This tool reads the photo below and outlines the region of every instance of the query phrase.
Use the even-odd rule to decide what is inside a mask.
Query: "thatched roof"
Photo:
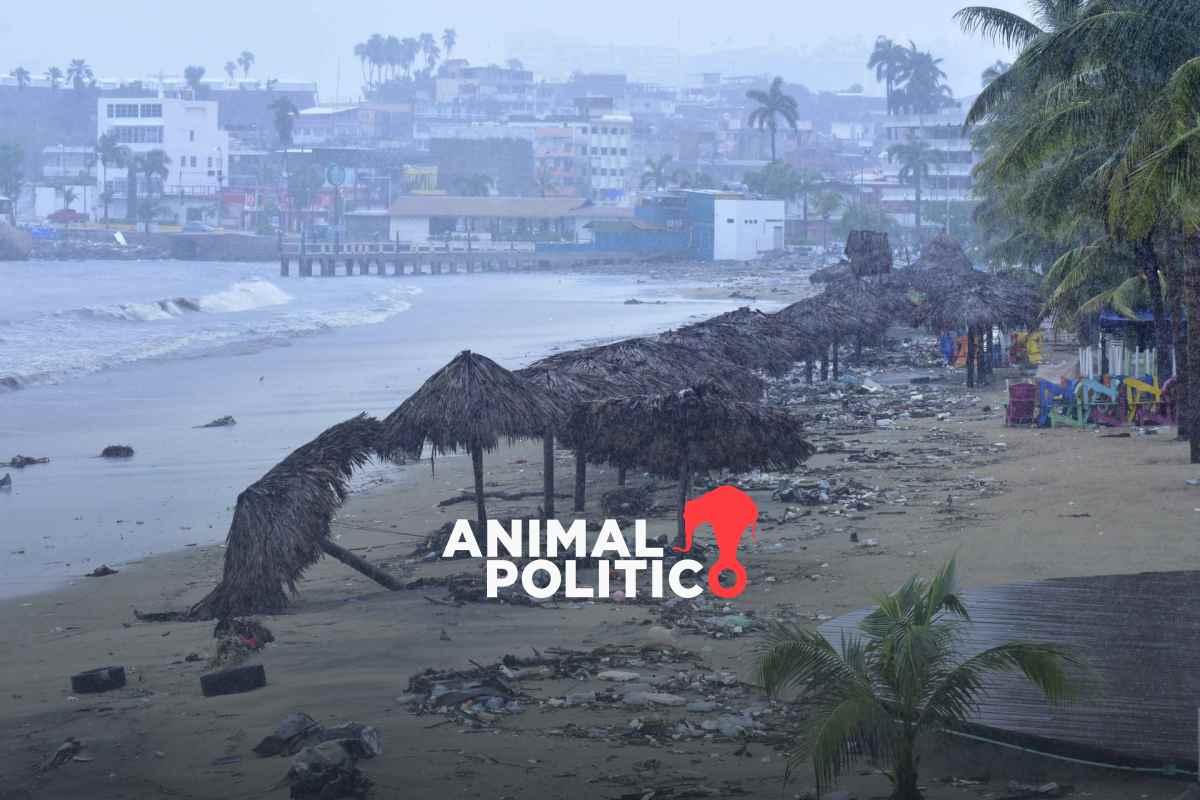
[[[577,406],[568,426],[568,436],[585,443],[589,458],[622,466],[638,466],[663,477],[677,477],[685,460],[692,472],[717,469],[745,470],[758,467],[772,469],[793,468],[808,458],[815,450],[804,438],[800,420],[787,412],[760,404],[739,401],[707,384],[671,393],[602,400]]]
[[[913,272],[902,272],[911,288],[920,294],[919,312],[924,322],[931,327],[944,329],[965,326],[1028,326],[1035,322],[1040,311],[1040,298],[1036,289],[1018,278],[972,270],[968,272],[939,268]]]
[[[541,366],[531,366],[516,370],[514,374],[526,382],[546,400],[553,405],[555,424],[564,422],[576,404],[588,401],[621,394],[621,389],[596,376],[566,369]]]
[[[973,266],[959,242],[943,232],[936,236],[922,247],[921,255],[919,259],[906,269],[910,270],[944,269],[964,272],[973,271]]]
[[[774,376],[788,373],[797,361],[805,357],[807,349],[792,333],[786,324],[773,315],[754,309],[743,307],[736,310],[659,335],[661,340],[698,348],[718,356],[723,360],[751,369],[761,369]]]
[[[853,277],[854,274],[851,268],[850,262],[843,260],[836,264],[817,269],[810,274],[809,279],[812,284],[821,284]]]
[[[713,382],[732,395],[748,399],[760,397],[765,385],[747,369],[724,359],[720,354],[708,350],[696,342],[682,343],[678,339],[658,337],[639,337],[602,345],[554,354],[531,365],[531,369],[563,370],[569,373],[588,377],[605,384],[611,393],[623,395],[646,394],[674,391],[705,380]]]
[[[227,539],[222,580],[214,590],[190,610],[189,616],[196,619],[217,618],[255,613],[274,613],[284,609],[300,575],[322,556],[321,540],[329,538],[331,519],[348,494],[350,474],[370,458],[378,443],[382,428],[380,421],[362,414],[327,429],[313,440],[298,448],[239,495]]]
[[[494,450],[502,439],[510,443],[519,439],[540,437],[555,414],[554,405],[529,383],[485,356],[465,350],[438,371],[384,420],[380,449],[387,454],[404,454],[418,457],[425,443],[429,442],[436,454],[479,448],[485,451]]]

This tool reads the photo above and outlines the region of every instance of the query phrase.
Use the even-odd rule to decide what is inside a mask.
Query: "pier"
[[[294,272],[297,277],[326,277],[364,275],[403,277],[490,272],[544,271],[570,267],[616,264],[629,260],[626,254],[590,251],[540,252],[529,242],[434,243],[372,242],[323,242],[284,240],[279,245],[280,276],[289,278]]]

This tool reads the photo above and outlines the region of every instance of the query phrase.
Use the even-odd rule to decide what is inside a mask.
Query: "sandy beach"
[[[469,458],[393,467],[394,483],[352,496],[334,524],[341,545],[390,570],[414,587],[392,593],[328,558],[306,575],[290,612],[262,619],[276,637],[255,659],[266,667],[268,684],[249,694],[203,699],[197,683],[213,650],[212,623],[140,623],[133,611],[182,610],[205,594],[221,575],[221,546],[197,547],[123,566],[118,574],[0,603],[0,652],[6,675],[0,717],[7,720],[0,750],[0,798],[286,798],[286,759],[256,757],[251,748],[291,711],[304,711],[320,722],[356,721],[382,732],[384,754],[362,764],[379,797],[604,798],[683,797],[809,797],[814,785],[806,767],[783,786],[786,752],[804,712],[771,703],[750,685],[763,620],[783,619],[810,625],[870,603],[880,593],[957,555],[967,588],[1035,578],[1199,567],[1200,489],[1187,485],[1186,448],[1165,428],[1156,435],[1107,438],[1093,432],[1003,428],[1002,385],[980,392],[947,382],[911,388],[898,376],[889,403],[924,392],[947,416],[895,420],[894,427],[848,430],[835,414],[814,426],[813,440],[822,450],[794,476],[847,488],[844,497],[867,497],[861,511],[843,502],[812,508],[779,500],[747,478],[764,520],[746,558],[751,585],[732,605],[676,616],[661,604],[609,601],[523,605],[453,601],[436,578],[476,569],[459,562],[424,562],[412,553],[422,538],[452,518],[471,516],[472,504],[438,505],[470,487]],[[1096,769],[956,741],[938,743],[921,767],[928,798],[1003,798],[1010,781],[1072,785],[1077,797],[1172,799],[1185,788],[1178,781]],[[679,693],[689,705],[669,708],[622,703],[597,677],[521,679],[517,711],[430,711],[413,700],[411,679],[425,670],[469,670],[511,655],[524,658],[557,650],[578,651],[596,667],[635,671],[652,688]],[[485,461],[488,491],[531,494],[541,487],[540,444],[502,448]],[[109,663],[127,666],[128,687],[101,695],[70,695],[69,674]],[[649,523],[651,537],[673,532],[671,484],[660,481]],[[866,767],[841,785],[859,798],[886,796],[887,779]],[[600,493],[616,484],[613,471],[590,471],[587,517],[598,517]],[[49,771],[38,770],[69,735],[84,743],[79,757]],[[529,515],[539,502],[535,495],[515,501],[491,500],[492,517]],[[570,453],[559,452],[558,490],[570,492]],[[630,474],[630,485],[649,484],[649,477]],[[698,735],[678,735],[685,721]]]

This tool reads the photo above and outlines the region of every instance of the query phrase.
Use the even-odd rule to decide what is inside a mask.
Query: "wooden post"
[[[554,433],[552,429],[547,429],[543,437],[544,483],[544,493],[543,512],[546,519],[555,516],[554,501],[555,484],[554,467]]]
[[[805,374],[805,379],[806,385],[812,385],[813,381],[814,367],[812,358],[806,358],[804,362]]]
[[[326,538],[321,538],[321,547],[324,552],[390,590],[395,591],[402,589],[402,585],[390,574],[380,568],[375,566]]]
[[[585,499],[586,471],[586,454],[582,448],[576,448],[575,453],[575,474],[574,497],[574,511],[579,512],[584,511]]]
[[[966,384],[968,388],[974,388],[976,383],[975,362],[975,331],[973,326],[968,326],[967,332],[966,377]]]
[[[680,469],[677,511],[677,533],[675,546],[681,548],[685,547],[686,537],[684,514],[690,487],[691,475],[690,466],[685,458]]]
[[[487,519],[485,507],[483,475],[483,451],[481,446],[474,446],[471,450],[476,497],[477,511],[479,526],[476,536],[486,536],[486,523]]]
[[[619,465],[618,468],[618,485],[622,487],[626,486],[627,468],[625,465]]]
[[[824,382],[828,380],[829,376],[829,356],[828,347],[823,349],[820,372],[820,380]]]
[[[836,338],[831,346],[832,358],[832,374],[835,381],[840,377],[839,360],[839,343]]]
[[[987,383],[987,378],[988,368],[985,349],[984,346],[986,337],[983,332],[977,330],[976,334],[978,341],[976,348],[976,379],[978,384],[983,385]]]
[[[290,261],[286,256],[282,256],[280,260],[280,273],[281,277],[288,277],[290,270]]]

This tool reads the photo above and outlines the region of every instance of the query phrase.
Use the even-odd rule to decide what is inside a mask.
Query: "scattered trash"
[[[265,668],[260,664],[240,666],[202,675],[200,681],[203,695],[207,697],[248,692],[266,685]]]
[[[217,621],[213,635],[218,641],[216,650],[208,665],[212,669],[240,664],[274,640],[274,636],[266,626],[252,618],[230,618]]]
[[[229,415],[220,417],[202,425],[194,426],[197,428],[206,428],[227,427],[236,425],[236,421],[234,417]]]
[[[72,675],[70,681],[72,692],[76,694],[95,693],[101,693],[126,686],[126,674],[124,666],[109,666],[90,670]]]
[[[132,447],[123,445],[111,445],[105,447],[101,452],[101,457],[108,458],[128,458],[134,456],[134,451]]]
[[[67,737],[64,741],[48,759],[40,766],[39,771],[44,772],[54,769],[70,761],[74,760],[83,749],[82,743],[74,737]]]
[[[49,463],[50,459],[47,457],[32,457],[21,455],[16,455],[4,466],[20,469],[33,465]]]
[[[111,575],[118,574],[119,571],[111,568],[106,564],[103,564],[96,568],[91,572],[86,574],[85,577],[105,577]]]
[[[7,489],[11,488],[12,484],[12,479],[10,473],[6,473],[0,480],[0,489]]]

